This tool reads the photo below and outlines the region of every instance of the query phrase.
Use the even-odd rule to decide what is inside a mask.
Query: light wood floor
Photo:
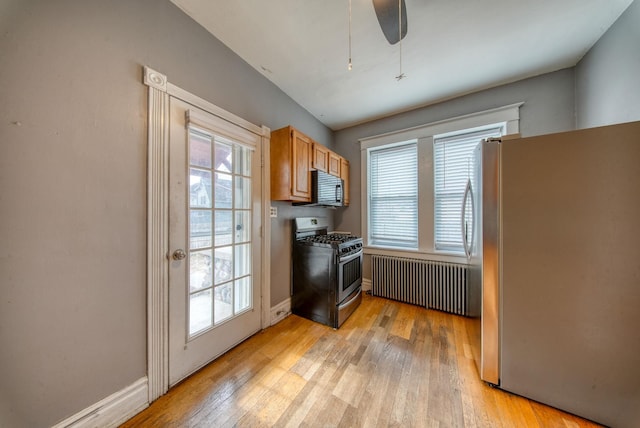
[[[346,427],[388,427],[598,427],[594,423],[488,386],[480,381],[473,357],[477,350],[470,339],[477,334],[475,324],[470,319],[365,295],[363,304],[338,331],[293,315],[251,338],[179,384],[141,413],[122,426],[127,427],[265,427],[269,426]]]

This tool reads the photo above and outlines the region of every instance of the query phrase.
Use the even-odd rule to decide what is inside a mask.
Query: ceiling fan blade
[[[396,44],[407,35],[407,16],[405,0],[372,0],[378,21],[383,32],[383,33],[390,44]],[[402,18],[402,28],[401,37],[400,37],[398,16],[399,12],[399,1],[401,2]]]

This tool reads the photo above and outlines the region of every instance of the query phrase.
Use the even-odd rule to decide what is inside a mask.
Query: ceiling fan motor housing
[[[389,43],[393,45],[397,43],[407,35],[407,16],[405,0],[372,0],[376,15],[382,31]],[[400,31],[399,27],[400,21],[399,16],[401,10],[401,26],[402,30]]]

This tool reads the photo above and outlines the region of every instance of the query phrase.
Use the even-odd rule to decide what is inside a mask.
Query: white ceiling
[[[371,0],[352,0],[352,71],[348,71],[348,0],[170,0],[327,126],[335,130],[487,88],[575,65],[634,0],[406,0],[408,32],[402,43],[402,70],[407,77],[397,82],[400,65],[399,44],[389,45],[378,24]]]

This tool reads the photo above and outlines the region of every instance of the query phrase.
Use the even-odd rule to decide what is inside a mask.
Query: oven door
[[[361,250],[353,254],[339,257],[338,262],[338,283],[337,304],[342,303],[345,299],[351,295],[361,286],[362,280],[363,251]]]

